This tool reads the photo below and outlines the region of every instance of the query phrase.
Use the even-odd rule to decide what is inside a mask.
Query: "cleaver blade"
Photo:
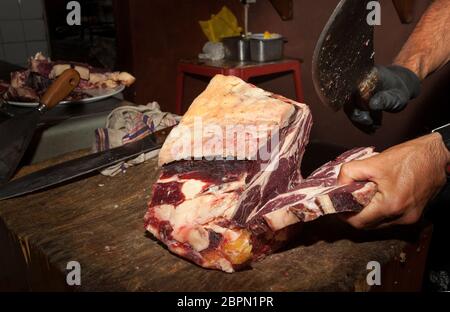
[[[374,68],[374,49],[373,45],[374,27],[367,22],[367,16],[371,11],[367,9],[368,1],[360,0],[341,0],[333,12],[320,35],[313,54],[312,73],[314,86],[319,97],[323,103],[335,111],[343,109],[347,112],[357,108],[363,111],[368,111],[367,103],[377,84],[377,74]],[[371,115],[377,113],[370,112]]]

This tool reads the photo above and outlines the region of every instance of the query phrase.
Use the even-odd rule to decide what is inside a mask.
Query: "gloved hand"
[[[368,104],[371,111],[376,111],[399,112],[405,108],[409,100],[413,99],[419,95],[420,91],[420,80],[415,73],[404,67],[397,65],[393,65],[389,66],[376,66],[378,81],[376,92],[370,99]],[[369,111],[367,111],[356,108],[349,113],[349,118],[355,123],[370,127],[374,122]]]

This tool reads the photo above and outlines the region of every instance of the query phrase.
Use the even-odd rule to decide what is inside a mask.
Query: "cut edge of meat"
[[[297,103],[283,97],[276,95],[245,82],[239,77],[219,75],[213,77],[207,87],[193,102],[177,127],[172,130],[160,151],[158,162],[160,166],[176,161],[202,157],[211,158],[218,156],[225,159],[239,158],[249,160],[254,160],[258,158],[256,154],[259,150],[258,142],[266,143],[269,133],[275,133],[289,126],[289,122],[296,111],[296,107],[304,107],[305,111],[310,109],[304,104]],[[206,131],[210,126],[220,130],[221,136],[216,136],[209,133],[198,133],[198,131]],[[246,137],[240,143],[234,134],[237,130]],[[211,146],[220,146],[219,151],[207,149]],[[260,127],[259,131],[253,132],[255,127]],[[245,157],[239,157],[244,150]]]
[[[337,186],[337,179],[341,166],[346,162],[364,159],[376,155],[372,146],[368,148],[356,148],[348,151],[339,156],[334,160],[327,163],[317,169],[306,179],[289,191],[274,198],[267,202],[260,210],[248,223],[250,228],[256,232],[266,231],[268,226],[272,231],[276,231],[299,222],[306,222],[311,221],[325,214],[347,211],[358,211],[368,204],[377,191],[377,187],[375,183],[371,182],[355,182],[347,185]]]

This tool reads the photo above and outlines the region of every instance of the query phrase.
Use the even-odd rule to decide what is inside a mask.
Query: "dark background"
[[[116,26],[114,22],[116,14],[121,14],[113,11],[113,0],[78,0],[81,8],[81,25],[68,25],[66,20],[68,12],[66,6],[69,1],[53,0],[45,0],[46,17],[51,54],[52,59],[57,60],[68,60],[88,63],[93,66],[109,68],[116,68],[117,56],[117,48],[116,39],[117,35]]]
[[[310,105],[313,112],[314,122],[312,139],[350,147],[373,145],[379,149],[383,149],[425,132],[433,126],[445,122],[448,115],[450,65],[425,80],[420,98],[411,102],[407,109],[399,114],[385,114],[384,125],[375,135],[367,135],[354,128],[342,112],[335,113],[321,104],[314,90],[311,77],[311,59],[315,44],[324,25],[339,0],[294,0],[294,19],[283,22],[268,0],[257,0],[257,3],[251,6],[249,27],[251,32],[261,32],[266,30],[283,34],[289,41],[285,47],[285,55],[303,59],[302,75],[306,104]],[[211,14],[217,13],[223,5],[227,5],[240,20],[242,26],[243,10],[238,0],[151,0],[114,0],[118,36],[118,66],[128,70],[137,76],[137,80],[131,98],[141,104],[154,100],[158,101],[164,110],[174,111],[175,101],[175,70],[177,61],[182,58],[196,57],[206,40],[198,24],[198,20],[208,20]],[[413,29],[416,23],[430,2],[429,0],[416,0],[413,24],[402,25],[390,0],[381,0],[382,13],[381,18],[381,26],[377,26],[375,36],[376,62],[380,64],[389,64],[399,51]],[[257,81],[258,86],[294,98],[293,85],[289,74],[266,81]],[[186,83],[185,107],[205,88],[207,80],[195,78],[187,78]]]

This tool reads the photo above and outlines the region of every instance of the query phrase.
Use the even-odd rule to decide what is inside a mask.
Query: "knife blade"
[[[161,148],[166,138],[173,127],[169,127],[149,135],[137,141],[129,143],[119,147],[96,153],[91,154],[40,170],[12,181],[0,188],[0,200],[8,199],[51,187],[86,175],[95,171],[106,168],[117,163],[131,159],[143,153],[147,153]]]
[[[72,92],[75,87],[79,84],[80,78],[78,72],[72,69],[67,69],[63,74],[56,79],[46,91],[40,100],[40,106],[26,113],[18,115],[0,124],[0,185],[4,184],[10,180],[14,174],[31,140],[38,125],[41,115],[58,104],[62,100]]]
[[[374,26],[369,24],[367,20],[368,13],[367,6],[368,0],[341,0],[333,12],[320,35],[314,51],[312,69],[314,86],[321,101],[335,111],[343,108],[348,113],[356,108],[362,111],[369,111],[367,102],[377,85],[378,76],[374,68],[374,48],[373,44],[374,34]],[[378,113],[370,112],[372,119],[379,123],[381,117]],[[363,131],[370,132],[370,128],[358,127]]]

